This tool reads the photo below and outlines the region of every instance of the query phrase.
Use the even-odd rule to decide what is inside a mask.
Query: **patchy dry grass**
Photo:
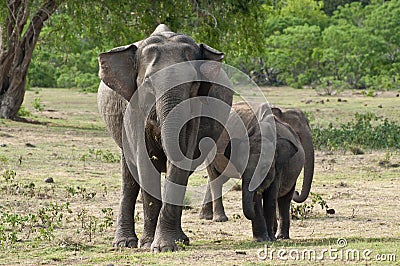
[[[192,208],[183,212],[183,227],[191,241],[191,245],[178,253],[155,254],[138,249],[127,249],[117,250],[111,247],[115,219],[118,208],[120,179],[118,162],[108,159],[101,154],[117,157],[119,150],[105,131],[104,126],[98,114],[95,94],[82,94],[74,90],[46,89],[27,92],[24,106],[36,116],[31,118],[43,124],[20,123],[7,120],[0,120],[0,215],[5,227],[10,225],[14,216],[16,237],[12,240],[9,229],[4,231],[9,238],[0,248],[0,265],[108,265],[162,264],[167,265],[188,264],[193,265],[216,264],[232,265],[247,264],[270,264],[309,265],[310,261],[280,260],[277,255],[278,249],[284,249],[293,256],[306,250],[315,250],[318,257],[325,249],[339,249],[342,253],[325,254],[324,260],[316,262],[322,264],[343,264],[343,260],[333,258],[348,250],[371,251],[371,261],[364,261],[361,256],[362,264],[377,264],[377,255],[386,255],[386,260],[400,260],[400,230],[399,191],[400,155],[398,150],[367,151],[361,155],[354,155],[345,151],[316,151],[316,171],[312,191],[319,194],[336,213],[330,216],[316,205],[310,218],[292,221],[291,239],[268,244],[268,255],[274,249],[272,262],[269,257],[264,261],[257,258],[258,251],[265,248],[264,243],[256,243],[251,240],[251,224],[242,214],[239,191],[231,191],[223,196],[229,221],[225,223],[198,220],[199,207],[194,201]],[[393,121],[400,122],[399,98],[394,93],[386,92],[372,98],[349,91],[337,96],[318,96],[314,90],[298,90],[286,88],[262,88],[269,101],[280,106],[301,108],[309,113],[315,124],[341,123],[350,120],[356,112],[374,112]],[[200,171],[189,180],[192,185],[204,184],[205,171]],[[137,207],[137,232],[140,237],[143,224],[141,203]],[[39,112],[33,108],[32,104],[39,96],[45,111]],[[39,217],[30,224],[21,218],[30,214]],[[340,248],[336,243],[339,238],[347,239],[347,247]],[[54,178],[54,183],[45,183],[44,178]],[[350,259],[351,264],[360,264],[356,259]],[[16,177],[11,177],[11,170],[15,171]]]

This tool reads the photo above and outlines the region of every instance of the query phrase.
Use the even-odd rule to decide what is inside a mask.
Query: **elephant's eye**
[[[152,45],[145,47],[143,51],[144,58],[145,60],[150,61],[154,59],[155,58],[157,58],[160,52],[158,47],[155,45]]]

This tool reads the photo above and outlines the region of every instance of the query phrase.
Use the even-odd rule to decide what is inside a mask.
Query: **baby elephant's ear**
[[[298,152],[298,148],[293,142],[288,139],[284,138],[279,138],[277,139],[276,148],[276,162],[277,164],[282,165],[286,163]]]
[[[132,96],[137,88],[136,80],[137,76],[137,70],[135,64],[135,55],[138,47],[134,44],[131,45],[120,47],[115,48],[107,52],[100,54],[98,59],[100,68],[99,73],[100,79],[109,87],[121,95],[127,100],[129,101]]]

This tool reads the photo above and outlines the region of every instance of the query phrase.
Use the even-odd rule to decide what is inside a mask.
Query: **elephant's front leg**
[[[118,215],[117,218],[117,225],[113,242],[113,246],[124,247],[137,247],[138,243],[138,239],[135,233],[134,219],[135,205],[136,201],[140,188],[140,187],[129,170],[124,156],[122,155],[121,161],[122,167],[122,180],[121,197]],[[137,175],[137,171],[132,174]]]
[[[138,152],[138,168],[140,184],[143,198],[144,226],[142,236],[139,242],[141,248],[147,249],[151,247],[151,243],[153,242],[159,214],[161,207],[161,175],[149,159],[146,151]]]
[[[150,248],[153,241],[157,223],[158,218],[161,207],[161,201],[150,194],[144,190],[142,190],[143,201],[144,223],[143,231],[142,236],[140,240],[140,248],[146,249]]]
[[[268,235],[265,220],[263,214],[261,201],[262,195],[255,195],[255,203],[254,205],[255,215],[254,219],[251,220],[252,226],[253,235],[253,239],[258,242],[267,241],[271,240],[270,239]]]
[[[152,242],[151,248],[154,252],[175,251],[178,249],[176,242],[184,238],[187,243],[189,240],[181,228],[181,223],[182,205],[183,205],[187,182],[190,172],[179,168],[168,162],[164,187],[162,208],[159,215],[153,243]]]
[[[276,219],[276,204],[278,192],[278,187],[276,179],[267,189],[267,190],[263,192],[263,204],[265,223],[266,223],[268,235],[271,241],[275,241],[276,239],[275,235]]]
[[[293,187],[290,192],[285,195],[285,196],[278,198],[279,219],[278,227],[277,238],[285,239],[289,239],[290,218],[290,204],[295,187]]]

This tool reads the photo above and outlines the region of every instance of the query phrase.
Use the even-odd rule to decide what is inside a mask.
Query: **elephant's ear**
[[[282,110],[280,108],[273,106],[271,108],[272,113],[279,118],[283,117],[282,116]]]
[[[288,139],[284,138],[278,138],[276,144],[276,162],[278,165],[282,165],[286,163],[298,152],[298,148],[293,142]]]
[[[205,60],[207,62],[202,63],[200,67],[200,71],[203,79],[212,82],[202,82],[202,85],[200,86],[198,96],[205,96],[209,95],[209,91],[211,87],[211,83],[214,81],[221,82],[219,77],[221,68],[221,63],[224,57],[224,53],[220,52],[217,50],[203,43],[198,46],[200,46],[201,56],[201,60]]]
[[[134,44],[131,45],[120,47],[115,48],[107,52],[100,54],[98,59],[100,68],[99,73],[100,79],[109,87],[121,95],[127,100],[129,101],[133,94],[137,88],[136,80],[137,76],[137,70],[135,64],[135,55],[138,47]]]
[[[200,46],[202,57],[203,60],[210,60],[215,61],[222,62],[222,61],[224,57],[224,53],[221,52],[205,44],[201,43]]]
[[[250,151],[249,149],[248,140],[245,138],[242,139],[238,138],[231,138],[225,150],[224,155],[227,159],[228,158],[240,173],[243,173],[247,164],[248,160],[248,156]]]

